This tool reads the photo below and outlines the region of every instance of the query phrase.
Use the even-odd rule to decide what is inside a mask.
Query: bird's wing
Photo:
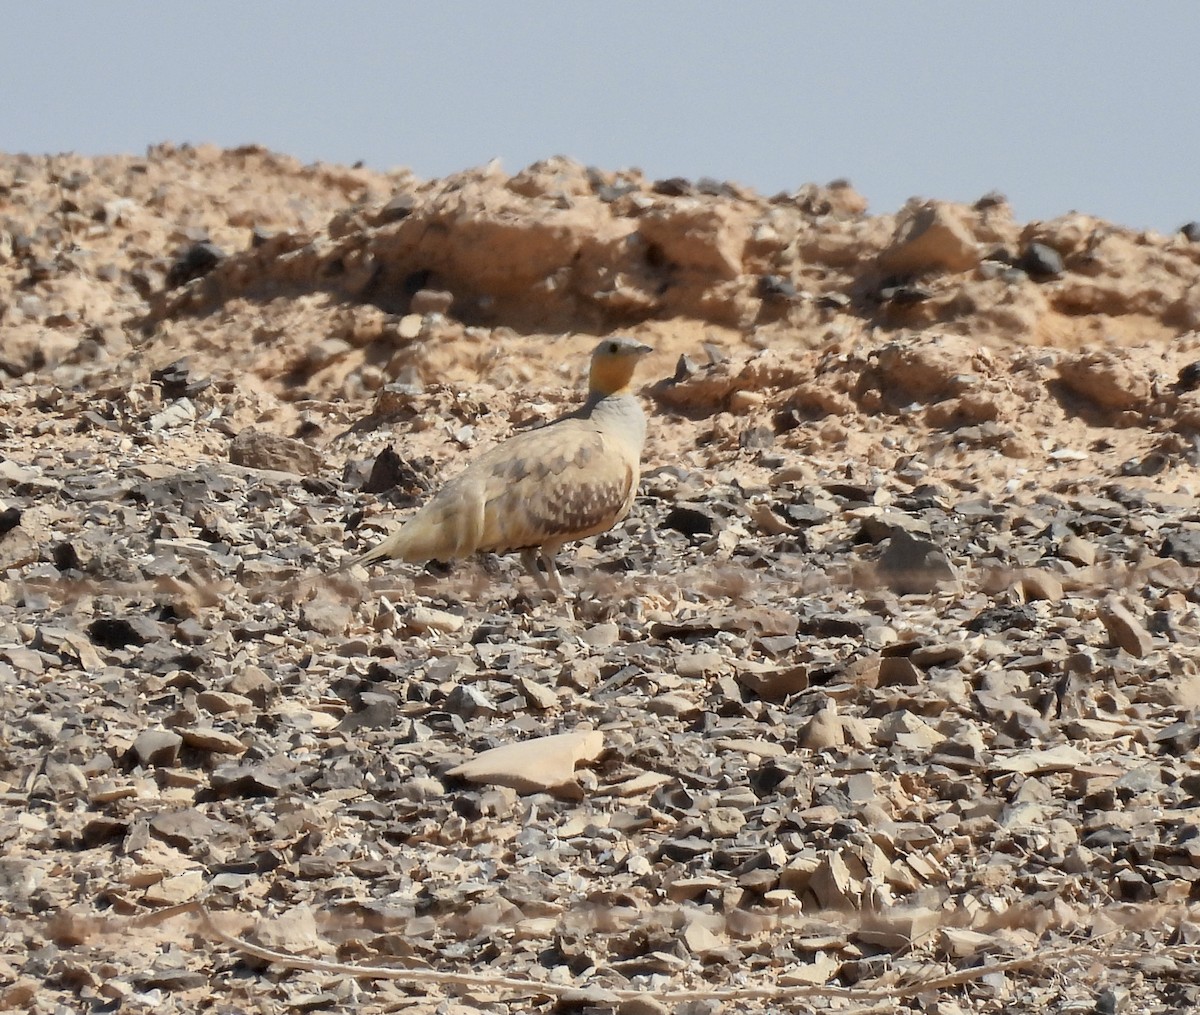
[[[412,561],[459,559],[479,551],[503,551],[542,546],[553,551],[566,542],[602,532],[625,517],[633,501],[639,476],[640,440],[624,436],[620,425],[605,425],[586,416],[566,416],[547,426],[516,435],[487,452],[449,482],[413,516],[377,546],[351,563],[365,563],[390,558]]]
[[[551,426],[516,436],[482,457],[461,478],[477,483],[483,498],[483,524],[476,550],[504,551],[544,545],[555,546],[608,529],[628,513],[639,476],[639,452],[613,434],[585,419],[564,419]]]

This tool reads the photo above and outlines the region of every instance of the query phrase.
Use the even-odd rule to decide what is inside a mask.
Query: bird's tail
[[[403,527],[367,551],[342,562],[329,574],[341,574],[356,566],[369,564],[392,558],[405,560],[404,543],[400,538],[403,534]]]

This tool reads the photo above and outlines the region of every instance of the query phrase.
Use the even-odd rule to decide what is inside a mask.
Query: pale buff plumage
[[[608,530],[627,516],[637,490],[646,425],[641,406],[630,388],[636,364],[651,348],[624,337],[603,340],[592,353],[588,398],[579,409],[541,427],[515,435],[473,461],[463,472],[451,480],[423,507],[381,543],[339,569],[393,558],[409,562],[446,561],[485,551],[520,551],[525,567],[542,587],[560,593],[562,588],[554,558],[561,545]],[[544,577],[536,566],[539,556],[547,572]]]

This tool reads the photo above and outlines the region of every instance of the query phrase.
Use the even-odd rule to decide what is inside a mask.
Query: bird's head
[[[651,347],[626,337],[613,337],[602,340],[593,351],[589,377],[590,394],[594,397],[603,397],[628,392],[637,363],[647,354],[653,351]]]

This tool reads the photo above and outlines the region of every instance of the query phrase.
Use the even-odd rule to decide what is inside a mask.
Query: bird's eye
[[[617,354],[619,351],[619,345],[615,342],[611,342],[609,345],[609,352],[612,354]]]

